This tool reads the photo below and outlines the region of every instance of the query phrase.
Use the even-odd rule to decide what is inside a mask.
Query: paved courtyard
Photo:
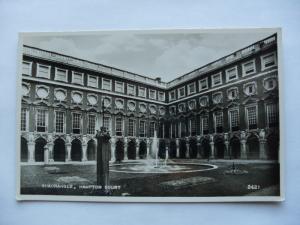
[[[182,163],[211,164],[218,168],[192,172],[164,173],[133,173],[115,172],[116,166],[112,164],[110,175],[110,194],[114,196],[234,196],[255,195],[274,196],[279,195],[279,166],[276,162],[260,161],[235,161],[227,160],[221,161],[185,160],[173,160],[174,163]],[[61,164],[39,165],[21,165],[21,194],[45,194],[68,195],[101,195],[103,194],[96,185],[96,165],[91,163],[86,164]],[[230,173],[232,169],[233,162],[234,162],[236,171],[243,171],[240,173],[234,174]]]

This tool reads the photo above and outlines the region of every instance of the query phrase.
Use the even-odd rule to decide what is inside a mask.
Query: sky
[[[226,31],[218,31],[210,32],[197,30],[159,31],[114,31],[79,33],[47,33],[39,34],[33,33],[24,37],[23,43],[27,45],[95,62],[125,70],[153,78],[160,77],[167,82],[204,65],[273,34],[275,30],[249,30],[241,32],[236,30]]]

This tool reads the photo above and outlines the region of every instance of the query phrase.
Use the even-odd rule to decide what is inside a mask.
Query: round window
[[[104,105],[105,107],[109,107],[111,103],[111,100],[108,98],[104,98],[103,102],[104,100]]]
[[[40,87],[37,89],[37,93],[38,97],[42,99],[47,97],[48,95],[48,89],[44,87]]]
[[[166,112],[164,107],[161,107],[159,111],[160,113],[160,115],[165,115]]]
[[[200,105],[203,107],[207,106],[207,98],[205,97],[203,98],[201,98],[200,101]]]
[[[124,108],[124,104],[122,100],[118,99],[118,101],[117,99],[115,103],[117,108],[119,109],[123,109]]]
[[[57,100],[62,101],[66,98],[66,95],[64,91],[62,90],[58,90],[55,92],[55,96]]]
[[[143,113],[147,112],[146,111],[146,105],[144,104],[140,104],[140,111]]]
[[[130,111],[134,111],[135,109],[135,103],[133,102],[129,102],[128,105],[128,107]]]
[[[22,94],[23,96],[27,96],[29,93],[29,89],[28,85],[22,84]]]
[[[95,105],[97,102],[97,97],[93,95],[89,95],[88,97],[88,101],[91,105]]]
[[[150,106],[150,112],[153,114],[157,113],[156,112],[156,107],[154,106]]]
[[[73,96],[73,101],[76,103],[80,103],[82,100],[82,95],[79,93],[74,93]]]

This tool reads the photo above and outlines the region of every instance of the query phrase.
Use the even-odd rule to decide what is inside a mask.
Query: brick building
[[[164,82],[159,78],[155,79],[104,65],[28,46],[23,46],[22,79],[22,102],[20,122],[21,136],[21,161],[25,163],[40,162],[94,161],[96,146],[95,133],[102,125],[109,129],[111,134],[111,161],[152,157],[151,145],[155,130],[158,132],[160,157],[164,157],[166,146],[169,146],[169,158],[262,159],[277,159],[279,148],[279,104],[277,54],[277,35],[273,35],[168,82]]]

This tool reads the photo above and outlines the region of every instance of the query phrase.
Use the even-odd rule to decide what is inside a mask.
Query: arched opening
[[[230,141],[230,150],[231,158],[235,159],[239,159],[241,156],[241,149],[240,142],[239,138],[235,137],[233,137]]]
[[[21,137],[21,162],[27,162],[28,160],[28,149],[27,140],[23,137]]]
[[[170,144],[169,157],[172,158],[176,158],[176,141],[171,141]]]
[[[145,141],[141,141],[139,147],[139,158],[141,159],[145,159],[147,156],[147,145]]]
[[[116,161],[119,162],[123,160],[124,160],[124,143],[123,141],[119,139],[116,143],[116,154],[115,152]]]
[[[65,161],[66,157],[65,143],[63,139],[59,138],[54,141],[53,156],[53,160],[56,161]]]
[[[187,149],[186,142],[185,140],[180,140],[179,147],[179,156],[180,158],[184,158],[186,157],[186,153]]]
[[[278,135],[272,134],[267,137],[267,155],[269,159],[278,159],[279,149],[279,139]]]
[[[41,138],[38,138],[35,142],[35,161],[38,162],[43,162],[44,160],[44,148],[47,143],[47,141],[43,138],[39,137]]]
[[[134,140],[130,140],[132,141],[129,141],[128,145],[127,152],[128,159],[136,159],[136,144]]]
[[[259,142],[258,137],[252,134],[252,135],[248,137],[247,142],[247,158],[252,159],[258,159],[259,157]]]
[[[197,140],[193,138],[191,140],[190,138],[189,145],[189,152],[190,158],[197,158]]]
[[[166,156],[166,144],[165,140],[160,140],[159,145],[158,157],[164,159]]]
[[[81,141],[78,139],[74,139],[71,144],[71,160],[74,161],[81,161],[82,159],[82,150]]]
[[[96,142],[92,139],[88,141],[87,146],[87,160],[92,161],[96,160]]]
[[[224,157],[225,150],[225,146],[224,142],[222,138],[217,138],[215,141],[215,147],[216,157],[220,159],[223,159]]]
[[[202,152],[201,150],[202,154],[202,158],[208,159],[210,156],[210,144],[208,139],[203,139],[201,143],[201,148]]]

